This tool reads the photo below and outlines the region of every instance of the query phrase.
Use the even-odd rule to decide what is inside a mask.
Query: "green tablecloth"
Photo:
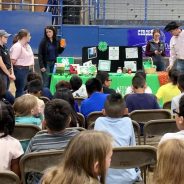
[[[122,74],[110,73],[110,79],[112,79],[111,85],[111,89],[112,88],[119,91],[124,95],[125,91],[128,86],[131,86],[132,79],[134,75],[135,74]],[[157,74],[147,74],[147,79],[146,77],[147,84],[152,90],[154,95],[157,91],[160,86],[159,79]],[[61,80],[69,81],[71,77],[71,75],[52,75],[50,89],[53,95],[55,91],[55,85]],[[82,75],[80,76],[84,84],[89,78],[91,78],[94,76],[87,76]]]

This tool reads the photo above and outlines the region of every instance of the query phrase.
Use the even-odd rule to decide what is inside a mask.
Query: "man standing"
[[[173,67],[177,69],[180,72],[184,72],[184,51],[183,53],[184,47],[184,32],[181,28],[180,30],[180,25],[176,22],[173,21],[166,25],[167,26],[163,29],[166,31],[171,33],[172,37],[170,41],[170,55],[169,62],[170,62],[168,67],[167,70],[169,70]]]

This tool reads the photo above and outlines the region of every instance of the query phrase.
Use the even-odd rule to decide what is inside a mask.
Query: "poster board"
[[[92,62],[92,64],[96,64],[96,65],[98,69],[99,60],[107,60],[111,61],[110,71],[108,72],[116,72],[118,67],[131,66],[133,66],[133,72],[137,72],[135,71],[138,70],[142,69],[143,66],[142,61],[142,47],[128,46],[109,46],[105,52],[98,50],[98,46],[90,46],[88,47],[83,47],[82,52],[82,63],[86,62],[89,60],[88,57],[89,54],[88,53],[89,48],[93,48],[95,51],[94,47],[96,47],[96,51],[98,51],[94,54],[95,56],[96,57],[90,59]],[[134,62],[136,66],[133,65]],[[130,60],[130,64],[128,63]]]

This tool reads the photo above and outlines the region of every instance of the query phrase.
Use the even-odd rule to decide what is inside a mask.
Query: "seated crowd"
[[[182,184],[184,180],[182,176],[182,167],[184,144],[182,140],[184,136],[183,132],[184,128],[184,74],[178,74],[174,69],[169,72],[170,83],[160,87],[156,95],[152,94],[151,88],[146,85],[146,74],[142,71],[137,71],[132,80],[132,85],[127,88],[124,99],[121,94],[110,88],[112,80],[107,72],[98,72],[96,78],[89,78],[84,85],[81,78],[74,74],[69,81],[60,81],[55,85],[56,90],[53,96],[49,89],[43,86],[40,76],[36,73],[30,73],[28,76],[24,94],[15,99],[11,93],[5,90],[4,81],[0,78],[0,147],[3,148],[0,152],[0,170],[12,170],[21,178],[19,163],[21,157],[32,152],[37,152],[59,150],[64,150],[64,160],[56,166],[48,169],[38,179],[38,184],[131,184],[143,181],[140,168],[120,169],[110,168],[113,147],[123,147],[136,146],[136,139],[132,121],[129,116],[129,113],[135,110],[156,109],[161,109],[160,100],[164,103],[169,101],[173,101],[171,106],[175,116],[177,126],[180,131],[175,133],[171,132],[166,133],[161,139],[158,145],[158,160],[153,177],[153,184]],[[34,124],[42,129],[24,145],[12,136],[16,124]],[[83,126],[80,123],[79,113],[83,114],[84,120],[94,111],[101,111],[103,115],[95,120],[94,126],[94,130],[90,130],[80,131],[73,127]],[[85,98],[79,106],[76,100],[77,97]],[[47,97],[48,102],[44,102],[41,97]],[[169,164],[170,166],[163,167]]]

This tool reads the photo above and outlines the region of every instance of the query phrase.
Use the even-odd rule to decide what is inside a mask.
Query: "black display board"
[[[118,67],[124,67],[124,61],[136,61],[137,69],[138,70],[142,69],[142,47],[126,46],[119,46],[119,60],[111,60],[111,67],[110,72],[116,72]],[[103,52],[99,50],[97,46],[89,46],[91,47],[83,47],[82,52],[82,63],[86,62],[90,60],[92,60],[92,63],[97,65],[98,68],[98,64],[99,60],[109,60],[109,46],[107,50]],[[136,58],[126,58],[126,48],[137,48],[138,52],[138,57]],[[89,58],[89,51],[88,53],[89,48],[93,48],[95,47],[96,49],[97,55],[91,58]]]

